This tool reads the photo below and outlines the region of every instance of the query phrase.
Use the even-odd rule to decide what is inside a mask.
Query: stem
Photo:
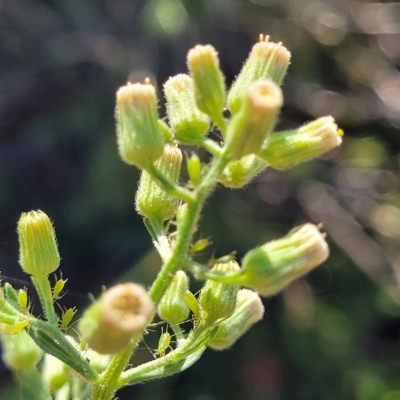
[[[192,274],[201,279],[208,279],[213,280],[217,282],[224,283],[233,283],[233,284],[237,283],[240,278],[243,274],[243,270],[227,272],[220,272],[212,271],[207,267],[201,264],[189,259],[188,258],[185,264],[189,269],[192,273]]]
[[[35,277],[31,276],[31,279],[35,288],[37,292],[46,318],[48,322],[56,327],[58,326],[58,318],[55,312],[53,301],[53,297],[51,288],[50,283],[47,276]]]
[[[224,137],[226,136],[226,132],[227,126],[224,118],[222,114],[220,114],[217,118],[213,118],[213,121],[215,124],[217,126]]]
[[[120,386],[122,386],[140,382],[143,375],[158,368],[163,368],[168,365],[177,363],[186,358],[206,344],[210,338],[209,335],[209,328],[204,326],[200,326],[196,328],[196,330],[191,332],[187,339],[181,342],[183,344],[164,356],[125,371],[121,376],[119,382]]]
[[[113,356],[109,365],[95,384],[91,398],[93,400],[112,400],[113,395],[120,385],[119,385],[118,381],[121,375],[129,361],[143,334],[143,331],[134,336],[126,349],[119,353]]]
[[[173,330],[176,340],[178,343],[185,339],[185,336],[179,324],[175,325],[171,325],[171,329]]]
[[[186,256],[204,201],[216,185],[219,177],[227,163],[230,161],[230,157],[224,151],[220,158],[216,159],[209,170],[203,181],[193,193],[195,200],[187,204],[187,212],[182,223],[178,228],[178,235],[173,254],[164,265],[152,285],[149,292],[150,296],[155,304],[159,303],[176,272],[181,268]]]
[[[186,189],[180,186],[175,184],[167,179],[152,163],[146,171],[150,174],[154,181],[156,181],[159,186],[167,193],[171,195],[182,199],[187,202],[193,202],[194,198],[192,193]]]
[[[161,175],[157,169],[152,166],[148,172],[154,177],[167,192],[174,195],[182,198],[187,201],[187,212],[182,223],[178,228],[178,235],[173,252],[169,258],[164,264],[152,285],[149,292],[150,296],[155,304],[157,306],[168,287],[173,277],[183,264],[203,205],[205,200],[217,184],[219,177],[227,163],[232,159],[227,152],[222,152],[221,156],[214,160],[207,174],[195,191],[191,193],[185,189],[172,184]],[[92,395],[92,400],[108,400],[112,399],[114,393],[121,384],[118,380],[129,361],[138,343],[142,339],[143,331],[133,337],[128,347],[124,350],[113,357],[109,365],[95,385]],[[175,352],[170,352],[167,357]]]
[[[215,157],[220,157],[223,151],[223,149],[213,140],[203,137],[201,139],[195,142],[195,145],[201,147],[205,149]]]

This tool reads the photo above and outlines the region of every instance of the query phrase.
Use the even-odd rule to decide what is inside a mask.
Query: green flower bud
[[[153,312],[154,305],[145,289],[140,285],[133,283],[118,284],[104,292],[100,298],[86,310],[78,326],[82,340],[86,342],[91,349],[101,354],[114,354],[123,350],[129,343],[133,335],[140,332],[146,327]]]
[[[232,315],[219,324],[217,332],[208,343],[209,347],[215,350],[224,350],[230,347],[249,330],[249,328],[262,319],[264,314],[264,308],[260,296],[254,291],[247,289],[240,289],[237,294],[236,308]]]
[[[305,224],[290,231],[287,236],[282,238],[265,244],[248,252],[244,257],[242,261],[242,268],[240,277],[235,282],[247,287],[251,288],[263,296],[268,296],[273,295],[280,291],[294,280],[304,275],[319,265],[326,260],[329,254],[329,250],[323,234],[319,231],[318,227],[312,224]]]
[[[167,114],[176,139],[186,143],[194,143],[201,138],[207,133],[209,126],[209,119],[207,115],[203,113],[197,108],[195,98],[194,88],[192,79],[188,75],[180,74],[171,78],[164,84],[164,91],[167,102]]]
[[[48,216],[43,212],[39,210],[26,213],[22,213],[18,225],[19,249],[19,262],[23,270],[27,273],[35,277],[46,276],[55,271],[59,266],[60,262],[60,258],[57,247],[55,232]]]
[[[124,162],[128,164],[134,165],[141,169],[145,169],[163,154],[164,140],[158,124],[157,103],[155,87],[147,83],[143,84],[137,84],[129,84],[120,88],[117,92],[116,118],[117,124],[117,138],[119,153]]]
[[[43,356],[43,352],[30,337],[26,331],[22,330],[15,334],[13,334],[11,325],[2,324],[0,329],[2,348],[3,349],[2,358],[7,367],[12,370],[28,370],[37,365]]]
[[[283,99],[281,89],[273,82],[265,79],[261,79],[250,84],[244,97],[241,109],[238,113],[234,115],[228,127],[226,135],[226,144],[227,150],[231,152],[232,157],[237,160],[248,154],[257,153],[261,148],[263,143],[275,125],[276,117],[283,103]]]
[[[197,106],[199,110],[206,114],[219,126],[224,126],[222,114],[224,107],[226,94],[225,89],[224,77],[220,69],[218,55],[215,49],[210,45],[198,45],[188,52],[187,62],[191,78],[193,79]]]
[[[139,214],[156,224],[160,224],[163,221],[172,219],[175,215],[179,204],[179,199],[166,193],[163,189],[159,187],[148,172],[143,171],[140,179],[139,186],[136,195],[136,209]],[[182,152],[178,147],[174,146],[166,145],[163,154],[155,163],[156,168],[170,181],[176,183],[178,182],[182,161]]]
[[[202,168],[202,164],[200,159],[196,153],[192,153],[191,157],[187,160],[187,169],[190,180],[193,186],[197,186],[200,183],[201,179]]]
[[[227,284],[216,282],[211,280],[207,280],[200,293],[199,298],[199,302],[201,306],[203,320],[210,323],[214,323],[218,320],[228,318],[234,311],[236,303],[236,297],[238,289],[237,285]],[[239,266],[234,260],[226,263],[221,263],[215,264],[211,271],[219,273],[229,273],[240,270]]]
[[[235,189],[244,187],[246,185],[256,176],[267,167],[266,163],[254,154],[250,154],[241,158],[240,160],[232,161],[226,166],[220,179],[220,183],[227,187]]]
[[[248,58],[236,80],[233,84],[229,92],[227,100],[229,110],[234,114],[240,110],[246,91],[252,82],[261,79],[270,79],[278,85],[281,85],[290,62],[291,53],[280,43],[276,44],[269,41],[269,36],[260,35],[260,41],[253,46]]]
[[[331,116],[318,118],[318,119],[295,130],[277,132],[269,136],[261,151],[257,154],[262,158],[272,167],[276,169],[288,169],[302,162],[307,161],[322,154],[331,149],[340,145],[342,141],[343,130],[339,129]]]
[[[175,275],[165,294],[164,295],[161,300],[158,307],[158,313],[161,318],[166,321],[172,326],[177,325],[187,319],[190,311],[188,306],[185,301],[184,296],[189,287],[189,279],[184,271],[178,271]]]

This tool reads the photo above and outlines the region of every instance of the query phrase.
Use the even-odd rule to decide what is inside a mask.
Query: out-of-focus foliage
[[[97,292],[130,268],[129,275],[143,282],[152,280],[159,264],[153,254],[138,263],[150,246],[145,230],[132,208],[138,173],[118,160],[113,119],[115,89],[123,83],[149,77],[160,86],[170,76],[184,72],[186,51],[198,43],[212,43],[217,49],[230,84],[259,33],[270,34],[274,41],[282,40],[294,57],[284,86],[285,104],[279,124],[284,130],[331,113],[347,133],[340,151],[287,172],[265,171],[245,191],[217,190],[206,209],[201,234],[212,237],[216,257],[237,250],[239,260],[245,250],[284,234],[290,228],[305,221],[322,222],[331,244],[331,258],[305,280],[293,284],[281,295],[266,301],[267,317],[228,352],[207,352],[200,362],[181,375],[121,392],[120,398],[206,400],[242,399],[301,400],[394,400],[400,398],[400,184],[400,6],[399,2],[342,0],[194,0],[103,0],[3,0],[0,4],[0,268],[4,279],[18,279],[15,225],[22,210],[43,209],[55,219],[64,276],[69,278],[70,293],[65,296],[65,304],[84,302],[87,291]]]

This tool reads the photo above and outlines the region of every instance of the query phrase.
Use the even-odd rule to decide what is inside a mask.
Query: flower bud
[[[237,294],[236,308],[232,315],[220,323],[217,331],[213,338],[208,342],[208,346],[215,350],[224,350],[230,347],[242,336],[247,332],[250,327],[263,318],[264,312],[264,308],[260,296],[254,291],[247,289],[240,289]]]
[[[274,295],[296,279],[304,275],[319,265],[326,260],[329,254],[329,250],[323,234],[319,231],[318,227],[312,224],[305,224],[290,231],[287,236],[282,238],[265,244],[248,252],[244,257],[242,261],[242,265],[241,276],[236,282],[242,285],[253,289],[263,296],[267,296]]]
[[[19,249],[19,262],[23,270],[27,273],[35,277],[46,276],[55,271],[59,266],[60,262],[60,258],[57,247],[55,232],[48,216],[43,212],[39,210],[37,211],[31,211],[27,213],[22,213],[18,225]]]
[[[269,36],[260,35],[260,42],[254,45],[246,62],[236,80],[233,84],[229,92],[227,100],[228,107],[232,114],[236,114],[240,110],[246,91],[251,83],[259,79],[270,79],[278,85],[281,85],[290,62],[291,53],[280,43],[276,44],[269,41]]]
[[[139,214],[153,222],[159,225],[163,221],[172,219],[175,215],[179,204],[179,199],[166,193],[153,179],[148,172],[143,171],[140,180],[138,189],[136,195],[136,209]],[[155,163],[155,167],[170,181],[174,183],[178,183],[182,160],[182,152],[178,147],[174,146],[166,145],[163,154]]]
[[[133,335],[142,331],[146,326],[153,312],[154,305],[145,289],[140,285],[133,283],[126,283],[114,286],[103,293],[100,298],[86,310],[78,326],[83,341],[87,342],[88,346],[93,350],[101,354],[114,354],[123,350],[129,343]]]
[[[244,187],[246,185],[256,176],[267,167],[266,163],[254,154],[250,154],[241,158],[240,160],[232,161],[226,166],[220,179],[220,183],[226,187],[235,189]]]
[[[209,119],[207,115],[203,113],[197,108],[195,98],[194,88],[192,79],[187,74],[180,74],[169,79],[164,86],[164,91],[167,102],[167,114],[176,139],[186,143],[192,143],[201,138],[207,133],[209,126]]]
[[[262,158],[272,167],[276,169],[288,169],[302,162],[307,161],[324,153],[331,149],[340,145],[342,141],[343,130],[339,129],[331,116],[318,118],[318,119],[295,130],[277,132],[269,136],[263,148],[258,154]]]
[[[207,280],[200,293],[199,298],[199,302],[201,306],[202,314],[202,319],[210,323],[213,323],[221,319],[228,318],[234,311],[236,303],[236,297],[238,289],[237,285],[227,284],[216,282],[211,280]],[[215,264],[211,271],[219,273],[229,273],[240,270],[239,266],[234,260],[226,263],[221,263]]]
[[[233,158],[237,160],[246,155],[258,152],[266,138],[273,129],[275,125],[276,117],[283,103],[283,99],[281,89],[273,82],[265,79],[261,79],[250,84],[245,94],[240,111],[234,115],[228,127],[226,135],[226,148],[230,151]]]
[[[117,92],[116,118],[117,126],[117,138],[119,153],[122,159],[128,164],[134,165],[141,169],[145,169],[162,155],[164,144],[164,140],[158,124],[157,103],[156,92],[154,86],[147,84],[141,84],[128,84],[120,88]]]
[[[187,62],[190,74],[194,84],[196,102],[199,110],[206,114],[219,126],[222,120],[222,114],[225,102],[225,88],[224,77],[220,69],[218,55],[215,49],[210,45],[198,45],[188,52]]]
[[[158,315],[172,326],[177,325],[184,321],[188,318],[190,310],[184,299],[184,295],[189,287],[189,279],[184,271],[178,271],[175,275],[165,294],[164,295],[161,300],[158,307]]]
[[[28,370],[38,364],[43,355],[43,351],[38,347],[25,330],[21,330],[19,333],[13,334],[11,325],[2,324],[0,330],[1,330],[2,358],[7,367],[12,370]]]
[[[192,185],[196,186],[200,183],[201,179],[202,169],[202,163],[200,159],[196,153],[192,153],[191,157],[187,160],[187,169],[190,180],[192,184]]]

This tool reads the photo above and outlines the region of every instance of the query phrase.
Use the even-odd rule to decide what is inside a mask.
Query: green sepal
[[[78,351],[66,338],[59,330],[50,324],[44,321],[33,319],[28,330],[27,331],[38,346],[47,353],[57,358],[77,372],[88,381],[95,381],[99,377],[97,373]]]

